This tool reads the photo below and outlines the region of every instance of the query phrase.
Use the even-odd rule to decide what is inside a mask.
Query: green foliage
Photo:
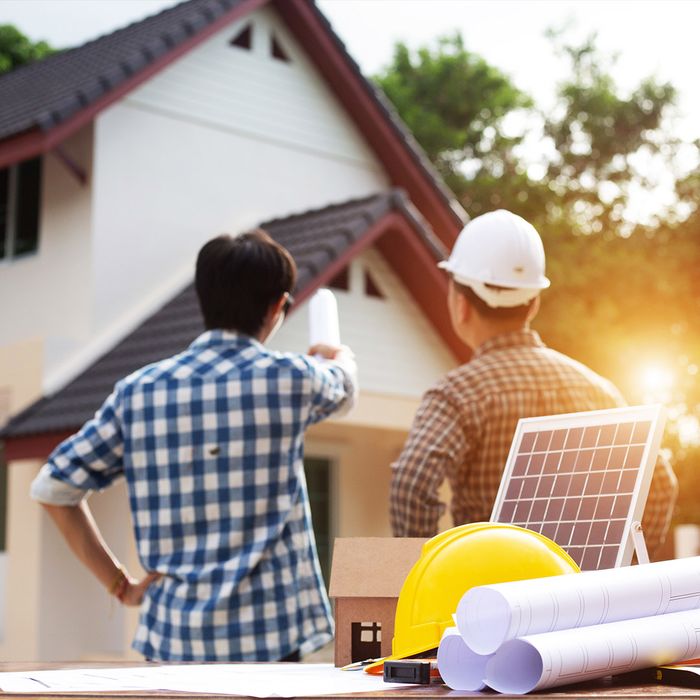
[[[467,196],[466,179],[461,169],[467,164],[476,170],[471,181],[503,176],[504,168],[509,170],[516,164],[512,149],[520,143],[520,137],[507,135],[503,128],[503,118],[514,111],[532,107],[531,99],[515,87],[507,76],[479,56],[466,50],[461,35],[438,39],[436,48],[421,47],[414,55],[402,42],[396,45],[391,66],[375,79],[393,103],[446,181],[458,195]]]
[[[0,25],[0,74],[8,72],[20,66],[43,58],[55,52],[45,41],[33,42],[12,25]]]
[[[594,36],[578,47],[560,46],[557,52],[571,64],[571,77],[558,87],[559,106],[554,115],[544,119],[544,136],[551,139],[556,154],[549,163],[547,179],[563,205],[574,210],[579,228],[588,232],[618,232],[626,227],[625,215],[631,184],[646,187],[653,186],[634,166],[633,157],[642,155],[648,159],[671,151],[664,148],[674,141],[672,137],[661,129],[663,117],[676,98],[676,90],[672,85],[649,78],[644,80],[626,97],[622,97],[610,73],[611,62],[597,52]]]
[[[561,44],[561,37],[551,32],[557,53],[570,67],[568,78],[556,87],[556,107],[544,113],[500,71],[466,49],[460,35],[439,40],[435,48],[422,48],[412,54],[404,44],[397,45],[392,63],[377,80],[471,216],[502,207],[520,214],[537,226],[544,239],[552,288],[543,294],[541,311],[534,324],[549,345],[582,361],[614,381],[633,404],[661,399],[669,405],[671,417],[666,440],[682,489],[677,518],[700,523],[700,429],[695,443],[683,436],[683,421],[700,419],[700,276],[700,168],[677,177],[674,158],[679,151],[699,153],[700,143],[680,143],[665,121],[677,95],[674,86],[648,77],[624,95],[612,77],[613,60],[599,54],[593,37],[577,46]],[[642,225],[629,218],[630,198],[633,192],[653,192],[659,173],[675,177],[676,203]],[[646,364],[663,366],[675,374],[675,383],[660,395],[652,395],[641,377]],[[515,136],[503,126],[514,117],[524,126]],[[531,177],[532,165],[536,164],[543,177]]]

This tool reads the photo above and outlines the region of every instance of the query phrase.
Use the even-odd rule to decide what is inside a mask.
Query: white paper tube
[[[444,682],[453,690],[472,691],[478,691],[486,687],[484,683],[486,664],[493,655],[483,656],[475,653],[468,648],[455,626],[445,630],[439,645],[437,655],[438,670]]]
[[[467,645],[478,654],[494,653],[505,641],[526,635],[663,614],[700,607],[700,557],[683,559],[566,575],[474,587],[465,593],[457,606],[456,623]]]
[[[309,302],[309,324],[310,346],[318,344],[324,344],[336,346],[340,345],[340,337],[337,305],[336,298],[331,290],[323,288],[317,291]]]
[[[485,685],[501,693],[516,694],[584,681],[680,661],[697,656],[700,651],[700,609],[670,614],[528,636],[506,642],[486,665]]]

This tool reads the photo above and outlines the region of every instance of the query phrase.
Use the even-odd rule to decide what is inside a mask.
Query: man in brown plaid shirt
[[[539,309],[539,292],[550,284],[544,274],[544,252],[538,232],[522,218],[501,209],[472,220],[459,236],[449,260],[439,264],[450,274],[448,307],[455,332],[473,351],[473,359],[449,373],[425,394],[401,456],[392,466],[391,519],[394,536],[430,537],[437,533],[439,519],[446,507],[437,496],[440,485],[446,477],[452,490],[451,512],[454,524],[489,520],[518,419],[522,418],[618,407],[626,404],[614,385],[577,361],[547,347],[528,325]],[[667,462],[660,460],[656,466],[643,519],[644,536],[651,556],[665,538],[677,494],[677,479]]]

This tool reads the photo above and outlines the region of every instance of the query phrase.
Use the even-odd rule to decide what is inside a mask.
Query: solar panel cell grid
[[[542,533],[564,547],[583,569],[607,568],[615,565],[624,537],[627,520],[633,506],[647,444],[652,438],[655,425],[649,420],[632,420],[619,412],[611,412],[612,418],[601,416],[597,424],[576,425],[576,417],[593,414],[572,414],[572,425],[550,429],[526,426],[522,431],[509,459],[510,471],[506,470],[507,485],[500,492],[493,519],[523,526]]]

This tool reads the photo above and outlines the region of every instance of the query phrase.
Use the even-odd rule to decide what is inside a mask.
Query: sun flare
[[[670,391],[674,384],[675,380],[673,371],[661,364],[655,364],[644,367],[641,373],[641,384],[644,394],[652,398],[660,400]]]

